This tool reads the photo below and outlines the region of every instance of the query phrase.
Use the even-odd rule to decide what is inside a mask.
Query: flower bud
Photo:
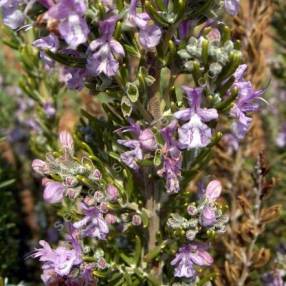
[[[94,198],[96,202],[102,202],[104,199],[104,194],[102,192],[98,191],[97,190],[94,194]]]
[[[107,264],[104,258],[102,257],[98,259],[97,263],[97,267],[102,270],[106,268],[107,266]]]
[[[81,187],[77,187],[75,188],[67,188],[66,192],[66,196],[70,198],[70,199],[74,199],[77,198],[80,193],[81,189]]]
[[[139,140],[142,147],[144,149],[148,151],[154,151],[156,149],[157,145],[154,135],[151,129],[144,129],[139,136]]]
[[[107,214],[105,217],[105,221],[109,224],[115,224],[117,221],[117,219],[115,215],[111,214]]]
[[[49,173],[49,167],[47,163],[41,160],[37,159],[35,159],[34,161],[33,159],[32,166],[33,170],[39,174],[41,174],[41,175]]]
[[[99,207],[101,212],[103,213],[107,213],[108,211],[108,206],[106,202],[101,202]]]
[[[102,175],[100,171],[97,169],[95,169],[90,173],[89,178],[93,180],[98,181],[102,179]]]
[[[56,110],[52,104],[53,103],[47,102],[45,102],[43,107],[44,109],[45,115],[46,113],[47,118],[51,118],[55,116],[56,112]]]
[[[198,213],[198,211],[195,205],[196,204],[192,204],[187,207],[187,211],[189,215],[194,216]]]
[[[191,241],[194,240],[198,232],[198,229],[190,229],[192,230],[188,230],[186,233],[186,238]]]
[[[222,187],[220,181],[216,180],[212,180],[208,185],[205,192],[205,198],[209,200],[210,201],[214,201],[220,196],[222,189]]]
[[[108,185],[106,190],[107,196],[110,201],[116,201],[118,198],[119,193],[117,188],[113,185]]]
[[[122,213],[120,217],[121,217],[122,222],[126,223],[130,221],[130,218],[128,213]]]
[[[205,227],[209,227],[213,225],[216,221],[216,214],[215,209],[209,206],[205,206],[203,210],[200,217],[200,223]]]
[[[207,39],[212,42],[220,42],[221,38],[221,34],[219,30],[215,28],[213,28],[207,35]]]
[[[142,221],[141,215],[140,217],[138,214],[134,214],[136,215],[133,215],[132,220],[132,224],[136,226],[137,226],[141,225]]]
[[[65,186],[70,187],[74,187],[78,182],[76,178],[74,177],[69,176],[65,178],[64,182]]]
[[[83,199],[84,204],[88,205],[86,206],[91,206],[95,204],[95,199],[92,197],[88,197],[88,196]]]
[[[73,155],[74,147],[73,139],[70,133],[66,131],[61,131],[59,136],[59,140],[60,144],[63,149],[69,151]]]

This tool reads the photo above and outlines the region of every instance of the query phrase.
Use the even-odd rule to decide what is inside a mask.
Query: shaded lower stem
[[[144,180],[146,200],[146,204],[145,206],[148,211],[149,215],[149,222],[148,226],[147,233],[148,240],[146,244],[146,253],[150,253],[156,246],[157,242],[157,235],[160,231],[160,193],[159,188],[156,184],[156,181],[152,177],[150,168],[147,168],[144,172]],[[162,271],[160,266],[156,265],[151,262],[150,266],[151,274],[155,275],[158,281],[162,281]]]
[[[156,245],[156,236],[157,234],[160,230],[160,218],[159,211],[160,213],[159,192],[159,188],[156,188],[156,184],[153,178],[151,178],[151,172],[149,173],[148,169],[147,169],[144,174],[144,178],[146,194],[146,208],[149,212],[150,220],[149,218],[148,233],[148,239],[147,250],[149,251],[153,249]]]

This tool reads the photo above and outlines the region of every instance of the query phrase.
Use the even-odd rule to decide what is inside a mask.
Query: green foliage
[[[15,274],[19,271],[20,264],[19,249],[19,239],[18,237],[19,233],[18,226],[19,228],[18,205],[16,199],[16,188],[15,175],[11,168],[6,164],[2,157],[0,160],[0,208],[1,211],[0,216],[0,255],[1,259],[0,268],[0,276],[5,277],[9,277],[17,279]]]

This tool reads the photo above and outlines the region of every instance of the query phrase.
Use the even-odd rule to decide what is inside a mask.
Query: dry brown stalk
[[[269,180],[267,176],[268,169],[265,167],[263,158],[261,155],[252,176],[244,170],[244,163],[243,153],[240,151],[236,154],[234,164],[228,163],[228,172],[223,174],[233,181],[226,181],[225,186],[229,189],[228,193],[230,198],[230,221],[228,229],[222,239],[226,255],[222,266],[220,265],[218,277],[215,281],[216,285],[226,285],[241,286],[248,285],[248,279],[251,272],[264,266],[271,259],[270,251],[262,246],[257,245],[257,238],[262,235],[266,225],[279,217],[280,213],[280,206],[276,205],[269,207],[264,207],[263,202],[265,196],[265,192],[269,185]]]
[[[273,0],[241,0],[241,11],[239,15],[234,18],[234,28],[233,32],[235,37],[241,41],[242,46],[242,50],[244,54],[244,60],[248,65],[248,77],[252,82],[256,88],[261,88],[261,86],[265,86],[265,82],[269,76],[269,69],[266,60],[266,56],[271,50],[272,43],[269,34],[269,27],[273,12]]]
[[[264,224],[261,214],[266,211],[268,216],[272,218],[277,218],[276,208],[271,213],[262,207],[262,195],[266,182],[263,172],[262,161],[257,161],[260,165],[257,169],[253,185],[253,179],[250,173],[245,168],[245,158],[257,158],[259,154],[265,150],[265,139],[262,118],[258,115],[254,115],[251,129],[242,147],[238,151],[231,154],[227,153],[224,145],[222,143],[216,150],[214,164],[217,173],[220,173],[224,179],[224,184],[228,190],[230,206],[230,222],[229,227],[223,241],[226,252],[224,264],[220,266],[220,271],[219,279],[216,280],[216,285],[222,284],[240,286],[247,285],[250,272],[255,268],[261,267],[269,261],[270,255],[269,251],[264,248],[260,248],[256,245],[257,239],[262,233],[264,229]],[[273,5],[272,0],[241,0],[241,10],[239,15],[234,18],[233,28],[233,34],[241,43],[244,58],[244,62],[248,65],[247,77],[253,84],[255,88],[259,89],[266,87],[269,76],[269,71],[266,60],[266,56],[271,50],[271,38],[269,35],[269,28],[273,10]]]
[[[241,0],[241,11],[239,15],[234,18],[234,28],[233,32],[235,37],[241,41],[242,49],[244,58],[244,62],[248,65],[247,77],[257,89],[265,88],[270,77],[270,71],[266,61],[266,56],[270,54],[272,49],[272,38],[270,35],[270,24],[274,9],[273,0]],[[252,155],[253,157],[257,157],[259,153],[265,150],[265,138],[264,136],[262,119],[259,115],[255,115],[253,119],[249,137],[248,138],[246,154],[247,156]]]

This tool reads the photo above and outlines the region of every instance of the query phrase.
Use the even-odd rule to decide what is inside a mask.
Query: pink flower
[[[208,184],[204,196],[205,194],[205,198],[209,200],[211,202],[215,201],[220,195],[222,190],[222,186],[219,180],[213,180]]]
[[[209,266],[213,263],[213,259],[207,251],[205,246],[201,244],[196,243],[192,244],[186,245],[180,248],[178,253],[177,253],[175,258],[171,261],[171,265],[175,266],[175,276],[177,277],[181,277],[192,278],[196,277],[196,272],[194,267],[195,265],[202,266]]]
[[[64,196],[65,188],[61,183],[55,181],[44,179],[43,178],[42,183],[45,187],[43,196],[45,201],[48,203],[52,204],[57,203],[63,200]]]
[[[48,164],[44,161],[39,159],[35,159],[34,161],[33,159],[32,166],[33,170],[39,174],[43,175],[48,173],[49,172],[49,168]]]
[[[61,131],[59,135],[59,140],[60,144],[64,151],[68,151],[71,154],[75,153],[74,152],[74,144],[73,139],[71,135],[68,131]]]

